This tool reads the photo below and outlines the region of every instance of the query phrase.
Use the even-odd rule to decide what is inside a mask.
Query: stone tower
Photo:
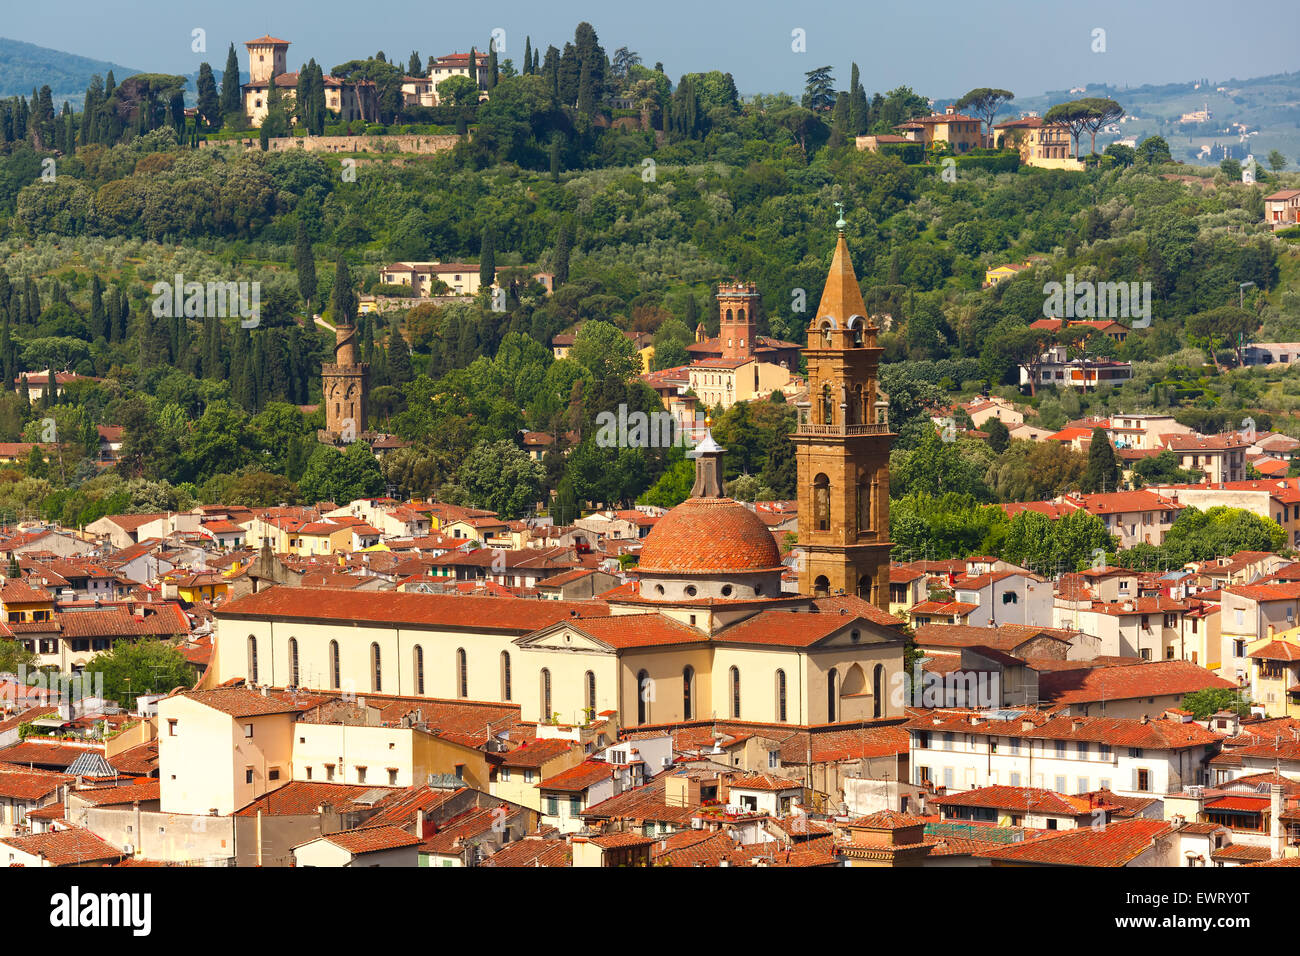
[[[732,360],[746,359],[752,356],[756,347],[757,321],[755,310],[758,300],[758,293],[755,284],[738,282],[719,285],[717,296],[719,307],[719,343],[723,359]]]
[[[887,611],[889,602],[889,454],[893,437],[887,422],[887,403],[879,399],[877,376],[882,349],[877,345],[877,328],[869,322],[844,235],[845,222],[841,216],[833,260],[817,311],[807,331],[808,401],[799,404],[799,424],[791,438],[797,447],[799,542],[806,556],[800,575],[800,592],[815,594],[856,594]]]
[[[250,85],[259,85],[268,84],[273,76],[286,73],[287,51],[289,42],[266,35],[259,38],[245,42],[249,58]]]
[[[368,364],[359,362],[357,346],[357,330],[354,324],[340,324],[336,329],[335,362],[322,365],[323,393],[326,410],[325,435],[332,441],[350,442],[363,435],[367,430],[366,411],[368,395]]]

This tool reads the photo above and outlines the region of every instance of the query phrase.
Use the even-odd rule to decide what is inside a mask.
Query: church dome
[[[671,575],[744,574],[781,570],[782,566],[780,553],[772,534],[760,518],[742,504],[729,498],[693,497],[672,509],[657,522],[642,545],[638,566],[640,573]]]

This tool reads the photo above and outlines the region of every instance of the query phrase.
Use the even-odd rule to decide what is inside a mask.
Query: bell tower
[[[791,438],[797,447],[799,543],[806,557],[800,572],[800,592],[814,595],[855,594],[887,611],[889,603],[889,455],[893,437],[887,421],[887,403],[879,397],[877,381],[881,349],[877,344],[877,328],[869,322],[845,238],[841,203],[836,246],[820,304],[807,332],[808,400],[798,405],[799,423]]]
[[[719,344],[721,348],[722,358],[730,360],[746,359],[752,356],[757,346],[757,319],[755,310],[758,300],[757,288],[753,283],[735,282],[719,284],[717,296],[719,304]]]

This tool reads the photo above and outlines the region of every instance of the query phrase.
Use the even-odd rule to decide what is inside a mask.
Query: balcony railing
[[[800,423],[795,434],[808,435],[843,436],[874,435],[882,435],[889,434],[890,430],[887,423],[872,423],[845,425],[832,425],[809,423]]]

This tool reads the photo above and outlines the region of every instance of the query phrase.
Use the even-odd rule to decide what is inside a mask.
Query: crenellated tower
[[[322,365],[323,391],[326,414],[325,436],[332,441],[353,441],[367,432],[366,410],[368,397],[368,364],[359,361],[356,326],[352,324],[341,324],[336,327],[335,362]]]

